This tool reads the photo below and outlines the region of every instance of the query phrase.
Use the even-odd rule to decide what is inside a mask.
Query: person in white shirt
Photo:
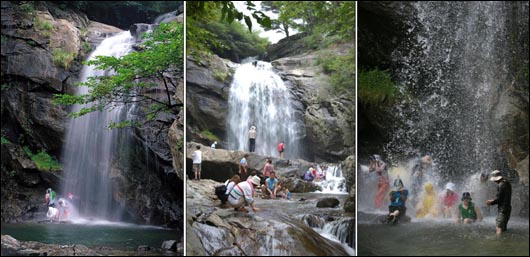
[[[255,152],[255,148],[256,132],[256,127],[252,125],[248,133],[249,139],[249,151],[251,152]]]
[[[195,180],[200,180],[201,176],[201,169],[202,157],[202,153],[200,150],[201,147],[199,145],[195,147],[197,150],[193,152],[192,156],[193,160],[193,169],[195,176]]]
[[[234,187],[229,194],[228,201],[235,211],[244,212],[249,212],[244,206],[248,204],[255,213],[261,209],[254,207],[254,199],[255,187],[259,187],[261,179],[257,176],[253,176],[246,181],[241,182]]]
[[[211,146],[212,149],[215,149],[216,147],[217,141],[215,141]]]

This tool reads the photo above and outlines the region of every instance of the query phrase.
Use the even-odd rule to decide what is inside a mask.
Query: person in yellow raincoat
[[[423,199],[420,199],[416,208],[417,211],[416,216],[418,218],[423,218],[428,215],[430,214],[430,216],[435,217],[438,215],[438,212],[436,204],[437,199],[437,195],[432,184],[429,182],[427,182],[424,187],[425,191],[423,193]]]

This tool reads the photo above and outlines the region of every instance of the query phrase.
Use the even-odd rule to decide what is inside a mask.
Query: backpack
[[[216,186],[215,189],[215,195],[219,198],[217,199],[221,199],[221,198],[225,193],[227,189],[227,187],[224,183],[223,185]]]

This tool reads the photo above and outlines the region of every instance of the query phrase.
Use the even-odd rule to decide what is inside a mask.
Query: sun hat
[[[257,176],[256,175],[250,178],[250,182],[255,185],[258,186],[260,185],[261,179]]]
[[[503,177],[500,171],[499,170],[495,170],[491,173],[490,177],[491,175],[490,181],[496,182],[502,179]]]
[[[450,190],[454,192],[455,190],[455,184],[451,182],[449,182],[448,184],[447,182],[445,189],[446,189]]]

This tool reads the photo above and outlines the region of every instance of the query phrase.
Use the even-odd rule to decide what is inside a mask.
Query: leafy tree
[[[177,82],[168,75],[183,67],[183,26],[175,22],[162,24],[153,32],[145,34],[145,40],[141,47],[141,51],[133,52],[120,58],[105,56],[99,56],[94,60],[88,61],[86,65],[94,65],[97,69],[114,71],[115,75],[91,77],[85,82],[79,85],[89,87],[89,93],[82,95],[56,94],[54,102],[68,105],[77,104],[87,105],[78,112],[71,113],[72,116],[77,117],[96,111],[101,111],[113,108],[114,104],[141,103],[145,103],[149,106],[146,114],[148,122],[153,120],[161,113],[167,112],[176,114],[181,104],[176,104],[171,97],[171,93],[177,86]],[[165,98],[156,98],[147,93],[149,89],[156,87],[162,84],[165,90]],[[109,124],[110,128],[140,125],[133,121],[127,120],[118,124]]]
[[[253,13],[249,17],[236,9],[233,2],[229,1],[187,2],[187,49],[191,50],[207,52],[213,52],[221,56],[237,61],[241,58],[264,53],[267,41],[260,38],[252,32],[253,25],[251,20],[251,16],[262,26],[268,28],[272,25],[270,18],[260,11],[256,10],[255,4],[250,1],[246,1],[247,9]],[[232,22],[236,20],[244,21],[248,29],[245,33],[243,26],[238,22]]]

